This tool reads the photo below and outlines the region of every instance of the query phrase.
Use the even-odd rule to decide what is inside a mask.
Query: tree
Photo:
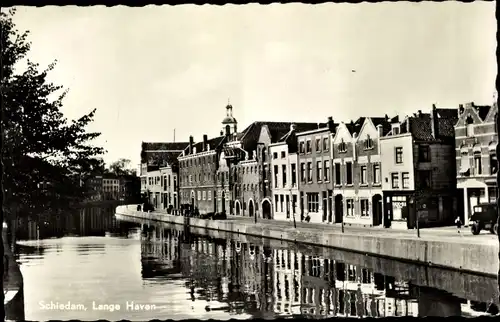
[[[122,158],[110,164],[109,169],[110,172],[114,174],[119,176],[124,175],[129,175],[136,176],[136,170],[130,168],[131,160]]]
[[[47,75],[55,66],[55,62],[49,65],[45,70],[39,71],[39,65],[28,60],[26,68],[20,71],[19,64],[25,60],[31,45],[27,40],[28,32],[21,33],[16,29],[12,19],[16,11],[12,9],[8,13],[2,12],[0,17],[1,29],[1,105],[2,144],[1,151],[3,194],[3,210],[5,214],[17,215],[64,211],[87,197],[86,187],[82,183],[102,167],[102,160],[95,158],[105,152],[102,148],[91,145],[90,141],[98,137],[101,133],[87,133],[86,126],[93,121],[95,110],[75,120],[70,121],[62,114],[63,100],[67,93],[61,86],[55,85],[47,81]]]

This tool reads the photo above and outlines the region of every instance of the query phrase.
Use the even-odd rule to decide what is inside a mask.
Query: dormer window
[[[347,147],[346,144],[342,138],[341,142],[338,147],[339,152],[345,152],[347,151]]]
[[[393,124],[392,127],[392,135],[399,135],[400,133],[400,125],[398,124]]]
[[[474,124],[473,118],[469,115],[466,120],[466,135],[467,137],[471,137],[474,136]]]
[[[373,147],[373,141],[369,135],[368,135],[364,143],[364,147],[366,150],[374,148]]]

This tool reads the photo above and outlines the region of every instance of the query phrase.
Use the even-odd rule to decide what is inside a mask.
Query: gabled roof
[[[410,126],[410,132],[416,140],[430,141],[437,140],[433,137],[432,128],[432,118],[430,113],[422,113],[415,116],[409,117],[401,123],[401,133],[407,133],[407,127],[406,123],[409,122]],[[458,109],[436,109],[438,117],[438,133],[439,137],[437,139],[453,139],[455,134],[454,127],[458,119]]]
[[[215,150],[221,146],[224,142],[226,138],[226,136],[221,136],[206,140],[210,148],[210,151]],[[200,141],[193,144],[193,150],[191,153],[192,155],[195,148],[197,153],[203,152],[203,141]],[[184,155],[189,155],[189,142],[188,145],[183,151],[184,151]],[[182,153],[177,153],[177,157],[182,155]]]
[[[189,145],[189,142],[142,142],[142,149],[143,151],[150,150],[155,150],[174,151],[182,151],[185,147]]]
[[[297,134],[298,133],[316,130],[323,129],[327,130],[327,124],[323,123],[303,123],[299,126],[296,125],[294,130],[290,129],[285,135],[280,138],[277,142],[289,142],[291,139],[296,140]],[[335,127],[339,124],[334,123],[334,127]]]
[[[148,165],[163,166],[171,165],[175,163],[177,159],[179,152],[183,150],[190,143],[184,142],[142,142],[141,147],[141,163],[147,163]]]
[[[242,133],[243,133],[240,139],[242,142],[242,147],[247,151],[252,151],[256,149],[258,140],[260,136],[261,130],[265,124],[269,130],[271,138],[271,143],[275,143],[280,141],[283,138],[290,132],[290,128],[292,124],[296,124],[295,125],[296,132],[300,132],[317,129],[317,128],[326,127],[326,123],[322,123],[290,122],[280,122],[260,121],[256,121],[249,125]]]
[[[482,121],[486,121],[485,120],[492,106],[480,106],[474,105],[474,107],[476,110],[478,114]]]
[[[352,136],[355,133],[359,133],[364,123],[365,119],[365,117],[361,117],[356,120],[357,121],[352,121],[352,119],[350,123],[344,123]]]

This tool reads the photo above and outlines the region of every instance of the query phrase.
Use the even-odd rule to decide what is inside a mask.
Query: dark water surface
[[[20,225],[16,235],[18,256],[24,278],[25,315],[27,320],[69,319],[90,320],[102,319],[115,320],[188,319],[272,318],[282,316],[330,317],[335,316],[379,317],[390,316],[444,316],[459,315],[466,316],[497,313],[497,283],[495,278],[409,264],[326,248],[300,245],[239,235],[129,219],[115,217],[113,208],[87,209],[68,216],[40,218],[39,224],[25,220]]]

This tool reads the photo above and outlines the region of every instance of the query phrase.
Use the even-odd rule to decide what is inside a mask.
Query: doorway
[[[335,221],[336,223],[340,223],[343,222],[343,197],[341,194],[337,194],[335,197]]]

